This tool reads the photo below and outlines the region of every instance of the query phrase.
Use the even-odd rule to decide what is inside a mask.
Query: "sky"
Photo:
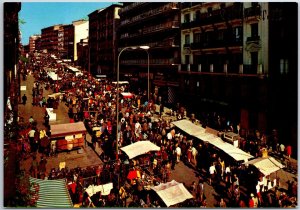
[[[108,2],[22,2],[21,9],[19,13],[19,19],[20,19],[26,22],[24,24],[20,24],[20,28],[22,35],[22,39],[21,41],[23,45],[27,45],[29,42],[29,36],[36,34],[41,34],[41,29],[57,24],[70,24],[76,20],[88,18],[88,14],[89,14],[96,10],[107,7],[116,2],[112,2],[106,1]]]

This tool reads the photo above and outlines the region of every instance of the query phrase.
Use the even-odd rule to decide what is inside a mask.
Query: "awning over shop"
[[[250,164],[256,167],[260,172],[266,176],[283,168],[284,168],[284,165],[283,165],[274,158],[272,157],[264,157],[266,158],[260,157],[262,158],[257,158],[253,160],[249,161],[243,164]]]
[[[128,92],[123,92],[120,94],[124,97],[122,98],[133,98],[134,95],[132,93]]]
[[[156,146],[156,145],[149,141],[139,141],[137,142],[136,142],[127,146],[120,148],[120,149],[126,153],[129,158],[130,159],[131,159],[138,156],[146,153],[152,151],[160,151],[160,147]]]
[[[130,83],[127,81],[119,81],[119,85],[123,85],[128,84]],[[114,84],[116,85],[117,83],[117,81],[114,81],[114,82],[111,83]]]
[[[51,79],[56,81],[57,80],[61,80],[60,76],[59,78],[58,75],[54,72],[48,72],[48,75]]]
[[[86,129],[83,122],[75,122],[77,123],[73,123],[61,124],[51,125],[50,129],[51,133],[51,137],[59,137],[67,135],[74,135],[80,133],[86,133]]]
[[[205,132],[205,129],[199,125],[196,125],[190,121],[185,119],[181,120],[173,122],[171,123],[173,124],[180,129],[190,135],[195,136],[199,134],[201,134]]]
[[[233,145],[229,143],[223,141],[221,138],[217,137],[213,139],[208,142],[213,145],[221,150],[222,150],[230,156],[237,161],[245,161],[245,162],[252,158],[253,158],[253,156],[238,148],[237,148]]]
[[[113,183],[106,183],[108,184],[100,185],[89,185],[89,186],[86,190],[86,191],[90,197],[97,193],[97,192],[101,192],[101,194],[102,196],[109,195],[111,191],[113,188]]]
[[[76,76],[82,75],[82,72],[78,69],[74,67],[70,66],[68,66],[68,70],[69,69],[74,73],[75,73]]]
[[[213,145],[221,150],[222,150],[237,161],[247,161],[252,158],[253,158],[253,156],[249,154],[229,143],[225,142],[219,137],[213,134],[206,132],[206,129],[205,129],[200,126],[195,124],[188,120],[184,119],[185,120],[181,120],[173,122],[172,123],[177,127],[190,135],[195,137],[212,145]]]
[[[61,179],[57,180],[46,180],[38,179],[30,177],[30,183],[34,183],[39,184],[40,188],[39,188],[37,204],[36,208],[73,208],[73,204],[66,186],[65,180]]]
[[[188,199],[194,198],[184,186],[182,183],[179,183],[174,180],[170,181],[172,182],[163,183],[157,186],[151,187],[160,197],[168,207],[182,202]]]

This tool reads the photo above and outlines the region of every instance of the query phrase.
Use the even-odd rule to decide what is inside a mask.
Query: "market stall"
[[[165,203],[167,207],[180,203],[188,199],[194,198],[184,186],[182,183],[179,183],[174,180],[170,181],[172,182],[163,183],[157,186],[154,186],[150,188],[155,191],[164,202]]]
[[[139,141],[137,142],[136,142],[127,146],[120,148],[122,151],[126,153],[129,158],[130,159],[131,159],[138,156],[146,153],[152,151],[160,151],[160,147],[156,146],[156,145],[149,141]]]
[[[128,92],[122,92],[121,94],[124,99],[133,98],[134,95],[132,93]]]
[[[269,156],[265,156],[267,157],[260,157],[249,161],[244,163],[245,164],[251,165],[255,167],[262,175],[260,177],[260,181],[259,179],[256,187],[257,191],[257,192],[270,190],[271,189],[278,185],[277,175],[271,179],[270,177],[271,174],[276,172],[285,167],[284,166],[274,158]]]
[[[184,120],[175,121],[171,123],[173,124],[181,130],[192,136],[197,136],[199,134],[203,134],[205,133],[205,129],[199,125],[197,125],[193,123],[189,120],[183,119]]]
[[[39,208],[72,208],[73,204],[67,189],[66,185],[65,180],[61,179],[57,180],[46,180],[38,179],[31,177],[30,176],[29,180],[31,184],[38,184],[39,188],[38,197],[36,207]]]
[[[76,148],[84,146],[84,142],[86,131],[86,129],[83,123],[84,122],[78,122],[76,123],[71,123],[63,124],[51,125],[50,130],[51,133],[50,138],[52,147],[55,146],[56,150],[71,150],[74,148]]]

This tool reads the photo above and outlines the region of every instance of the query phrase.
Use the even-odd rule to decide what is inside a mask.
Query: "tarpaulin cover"
[[[253,165],[262,173],[266,176],[283,168],[284,168],[284,165],[283,165],[274,158],[272,157],[266,157],[264,158],[260,157],[262,158],[257,158],[253,160],[247,162],[244,164],[249,164]]]
[[[83,122],[75,122],[77,123],[73,123],[61,124],[51,125],[51,129],[50,127],[51,133],[51,137],[59,137],[67,135],[74,135],[80,133],[85,133],[86,131],[86,129]]]
[[[151,187],[160,197],[168,207],[182,202],[188,199],[194,198],[184,186],[182,183],[179,183],[174,180],[170,181],[172,182],[163,183],[157,186]]]
[[[139,141],[121,148],[120,149],[126,153],[130,160],[131,159],[135,157],[146,153],[150,151],[159,151],[160,149],[160,147],[156,146],[156,145],[149,141]]]
[[[108,184],[100,185],[89,185],[89,186],[86,190],[86,191],[90,197],[98,192],[101,192],[101,195],[109,195],[111,190],[113,189],[113,183],[106,183]]]
[[[123,92],[121,93],[124,98],[132,98],[133,96],[133,94],[128,92]]]
[[[220,138],[210,133],[205,132],[205,129],[200,126],[195,124],[188,120],[184,119],[185,120],[181,120],[173,122],[172,122],[175,126],[192,136],[193,136],[214,146],[222,150],[237,161],[244,161],[253,158],[253,156],[249,154],[229,143],[225,142]]]
[[[180,129],[185,132],[189,134],[190,135],[194,136],[200,134],[205,133],[205,129],[199,125],[196,125],[190,121],[185,119],[184,119],[182,120],[181,120],[173,122],[171,123],[173,124]]]
[[[48,72],[48,75],[51,79],[56,81],[57,80],[61,80],[60,76],[59,78],[58,75],[54,72]]]
[[[39,184],[40,188],[39,188],[37,204],[36,208],[73,208],[72,200],[71,199],[66,185],[65,180],[61,179],[55,180],[46,180],[38,179],[31,177],[30,178],[30,183],[34,183]]]

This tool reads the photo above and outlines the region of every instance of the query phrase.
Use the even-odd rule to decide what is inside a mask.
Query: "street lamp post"
[[[140,49],[144,49],[147,53],[148,57],[148,102],[149,100],[149,54],[148,49],[151,47],[147,46],[127,46],[129,47],[125,47],[119,52],[117,60],[117,89],[116,106],[116,116],[117,120],[116,125],[116,160],[118,160],[118,137],[119,131],[118,133],[119,121],[119,63],[120,57],[123,51],[130,49],[134,50],[140,48]]]

